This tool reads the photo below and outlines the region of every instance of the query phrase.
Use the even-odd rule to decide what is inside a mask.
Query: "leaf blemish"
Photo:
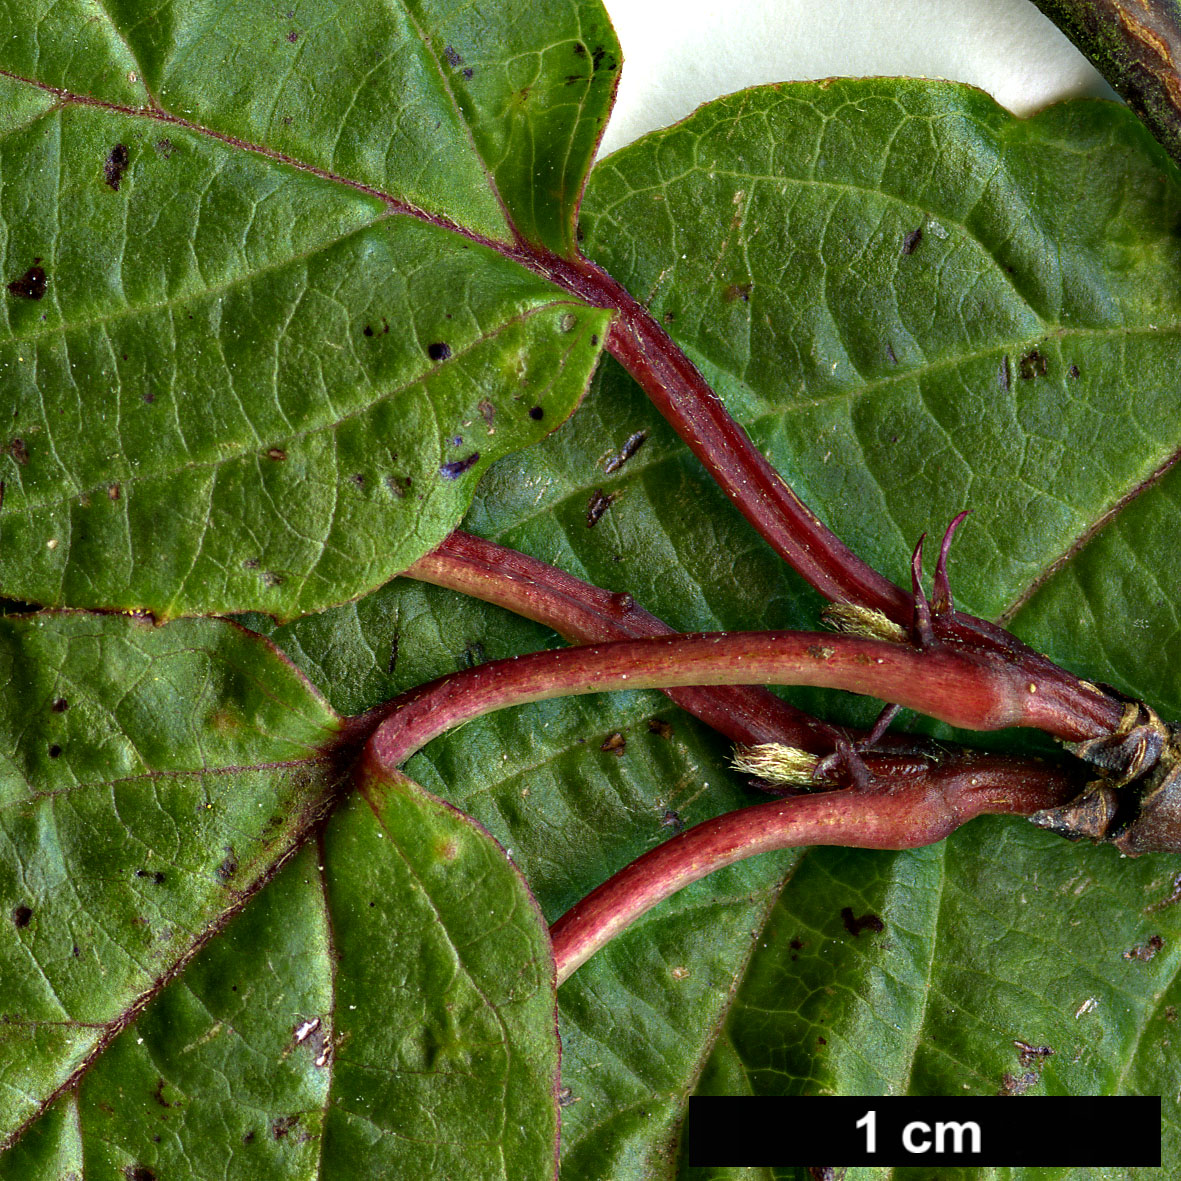
[[[69,707],[69,701],[63,697],[59,697],[52,704],[52,711],[56,713],[63,713],[67,711]]]
[[[1002,359],[998,374],[998,383],[1003,391],[1008,392],[1011,386],[1011,380],[1010,359],[1006,353]]]
[[[604,463],[604,471],[608,474],[612,474],[620,468],[641,448],[648,438],[648,430],[640,430],[630,435],[623,445],[618,455],[609,457]]]
[[[479,452],[474,452],[462,459],[442,464],[439,469],[441,475],[448,479],[456,479],[476,464],[480,457]]]
[[[31,921],[33,914],[32,909],[26,905],[18,905],[12,912],[12,920],[15,927],[21,929],[28,927]]]
[[[158,1181],[158,1176],[155,1171],[146,1165],[137,1164],[125,1166],[123,1171],[128,1181]]]
[[[454,68],[462,65],[463,61],[461,56],[451,45],[447,45],[444,49],[444,55],[448,63]]]
[[[113,191],[119,191],[123,176],[130,162],[130,154],[126,145],[118,143],[113,146],[104,163],[104,182]]]
[[[662,719],[656,718],[650,718],[647,723],[649,732],[654,734],[661,738],[666,740],[671,739],[674,731],[672,725]]]
[[[47,277],[44,268],[39,265],[40,259],[36,259],[34,264],[19,278],[10,282],[7,286],[8,291],[15,296],[36,301],[41,300],[47,291]]]
[[[1019,377],[1023,380],[1031,380],[1045,375],[1047,371],[1047,359],[1036,349],[1034,349],[1021,358],[1018,367]]]
[[[586,513],[587,528],[592,528],[596,525],[613,502],[614,496],[606,494],[601,487],[593,492],[588,502]]]
[[[619,732],[613,732],[601,743],[600,748],[602,752],[616,755],[618,757],[622,757],[626,750],[626,740],[623,734]]]
[[[166,879],[165,873],[161,871],[151,871],[142,868],[135,871],[136,878],[146,878],[151,879],[154,884],[163,884]]]
[[[534,406],[529,409],[528,413],[530,418],[535,421],[539,421],[543,419],[544,415],[544,409],[540,406]]]
[[[9,454],[18,465],[23,466],[27,465],[29,459],[27,446],[22,438],[17,437],[12,439],[0,452]]]
[[[49,758],[54,759],[59,758],[62,752],[62,747],[56,743],[49,746],[48,753]]]
[[[287,457],[286,451],[280,448],[271,448],[266,453],[268,458],[274,461],[279,462],[285,461]]]
[[[846,929],[853,937],[858,937],[863,930],[870,930],[876,933],[884,931],[885,925],[881,918],[872,912],[868,912],[860,917],[855,917],[850,907],[844,907],[839,914]]]
[[[917,249],[921,243],[923,235],[922,227],[907,232],[904,236],[901,248],[901,254],[904,256],[912,255]]]
[[[229,881],[238,869],[239,862],[234,850],[231,846],[226,846],[226,856],[215,870],[215,875],[223,882]]]
[[[427,352],[430,359],[437,362],[445,361],[451,357],[452,351],[449,345],[444,342],[433,342],[428,345]]]
[[[1164,946],[1164,938],[1158,934],[1154,934],[1143,944],[1138,945],[1123,953],[1123,958],[1129,961],[1150,962]]]
[[[165,159],[169,159],[174,151],[174,146],[171,140],[166,137],[160,139],[155,142],[154,147],[157,153]]]

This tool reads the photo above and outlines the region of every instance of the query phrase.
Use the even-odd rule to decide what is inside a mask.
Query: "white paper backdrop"
[[[754,84],[842,75],[902,75],[946,78],[978,85],[1015,113],[1026,114],[1061,98],[1088,95],[1115,97],[1092,67],[1029,0],[605,0],[623,47],[625,62],[617,105],[603,144],[604,154],[647,132],[682,119],[703,102]]]

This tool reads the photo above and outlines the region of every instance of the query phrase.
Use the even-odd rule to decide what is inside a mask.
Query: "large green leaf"
[[[455,1176],[512,1179],[553,1175],[557,1120],[553,969],[547,936],[524,883],[491,840],[455,811],[405,782],[372,807],[356,797],[336,814],[318,848],[306,848],[109,1049],[70,1096],[63,1097],[0,1163],[0,1176],[13,1181],[51,1181],[85,1165],[86,1178],[316,1178]]]
[[[598,5],[528,8],[490,34],[464,6],[306,4],[293,15],[267,14],[260,31],[257,6],[175,3],[142,20],[136,6],[32,5],[0,9],[0,276],[0,370],[5,428],[0,459],[0,542],[6,552],[0,594],[53,605],[149,608],[159,616],[257,608],[285,618],[369,591],[430,549],[459,521],[481,471],[495,458],[542,437],[574,409],[597,358],[607,319],[505,257],[517,234],[566,251],[583,174],[609,102],[616,48]]]
[[[217,931],[321,814],[342,774],[331,754],[339,721],[327,704],[268,643],[228,623],[186,620],[165,629],[127,617],[64,613],[0,618],[0,991],[0,1144],[93,1058],[199,947]]]

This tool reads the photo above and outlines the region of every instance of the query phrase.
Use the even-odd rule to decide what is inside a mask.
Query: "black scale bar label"
[[[952,1098],[895,1097],[873,1098],[829,1097],[691,1097],[687,1125],[689,1163],[693,1166],[716,1167],[958,1165],[1080,1167],[1159,1167],[1161,1163],[1161,1099],[1157,1097],[974,1097]]]

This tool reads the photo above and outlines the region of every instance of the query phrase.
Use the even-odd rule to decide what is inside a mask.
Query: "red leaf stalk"
[[[807,845],[837,845],[878,849],[907,849],[935,843],[975,816],[988,813],[1025,815],[1067,802],[1079,789],[1079,779],[1061,766],[1031,760],[965,753],[944,767],[933,767],[920,778],[891,783],[888,777],[876,778],[870,791],[846,790],[773,801],[744,808],[697,825],[638,858],[574,906],[550,928],[559,985],[599,949],[652,907],[698,879],[747,857],[774,850]]]
[[[406,576],[455,590],[497,605],[549,627],[572,642],[583,643],[676,634],[675,630],[639,606],[629,594],[610,592],[527,555],[457,530],[432,552],[404,572]],[[733,741],[745,746],[776,741],[818,754],[828,754],[845,734],[836,728],[811,717],[763,688],[743,684],[665,690],[674,702]]]

